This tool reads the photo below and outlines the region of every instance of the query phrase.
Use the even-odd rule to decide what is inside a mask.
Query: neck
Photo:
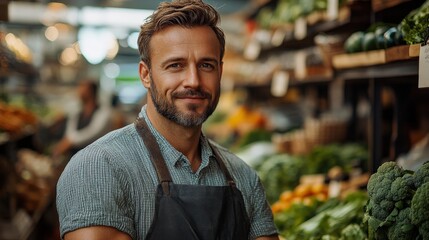
[[[198,168],[201,161],[200,147],[199,142],[201,135],[201,127],[185,127],[178,124],[170,120],[159,114],[153,105],[147,105],[146,110],[147,115],[150,121],[155,128],[161,135],[165,137],[168,142],[176,149],[186,156],[189,160],[192,167],[195,172]]]

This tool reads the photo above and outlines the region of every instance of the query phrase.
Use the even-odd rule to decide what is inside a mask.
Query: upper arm
[[[112,165],[105,155],[102,150],[94,147],[87,151],[81,151],[72,158],[63,172],[57,184],[57,196],[56,198],[61,234],[67,233],[90,226],[108,226],[119,230],[128,234],[133,237],[135,236],[133,205],[131,201],[128,179],[127,175],[122,172],[118,172],[120,167],[119,161]]]
[[[102,240],[106,239],[117,240],[131,240],[132,238],[127,234],[118,230],[115,228],[104,226],[92,226],[90,227],[82,228],[69,232],[64,235],[64,240],[78,240],[82,239],[91,240]]]

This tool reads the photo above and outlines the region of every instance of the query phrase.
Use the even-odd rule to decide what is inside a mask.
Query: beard
[[[215,93],[215,98],[213,99],[211,94],[201,89],[187,89],[179,92],[173,91],[171,96],[173,102],[169,102],[167,98],[162,96],[157,90],[156,84],[153,80],[152,74],[150,74],[151,88],[150,87],[151,98],[157,111],[163,116],[168,119],[182,126],[186,127],[190,127],[201,126],[204,121],[213,113],[217,105],[219,99],[220,89],[219,87]],[[174,99],[181,97],[185,97],[187,96],[193,96],[202,97],[209,100],[209,104],[206,108],[202,113],[198,113],[197,110],[199,106],[194,104],[188,104],[186,107],[188,111],[184,112],[180,111],[174,103]]]

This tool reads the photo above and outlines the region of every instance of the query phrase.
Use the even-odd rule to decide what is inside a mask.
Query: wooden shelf
[[[352,68],[365,67],[377,65],[384,64],[391,62],[413,59],[419,57],[420,44],[416,44],[410,45],[397,46],[389,48],[385,50],[378,50],[348,54],[340,54],[333,57],[332,61],[335,69],[345,69]]]
[[[372,7],[373,11],[377,12],[380,11],[396,6],[405,2],[408,2],[412,0],[372,0]]]
[[[352,80],[370,79],[393,78],[414,76],[418,76],[418,62],[415,58],[410,60],[402,61],[397,61],[373,66],[361,67],[337,70],[335,76],[337,79]]]

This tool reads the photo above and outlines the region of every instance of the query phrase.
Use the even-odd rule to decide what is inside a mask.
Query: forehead
[[[220,58],[220,44],[213,30],[207,26],[198,26],[189,28],[178,26],[170,26],[154,34],[150,42],[151,54],[151,59],[154,60],[154,58],[177,55],[177,57],[183,56],[208,57],[218,59]]]

